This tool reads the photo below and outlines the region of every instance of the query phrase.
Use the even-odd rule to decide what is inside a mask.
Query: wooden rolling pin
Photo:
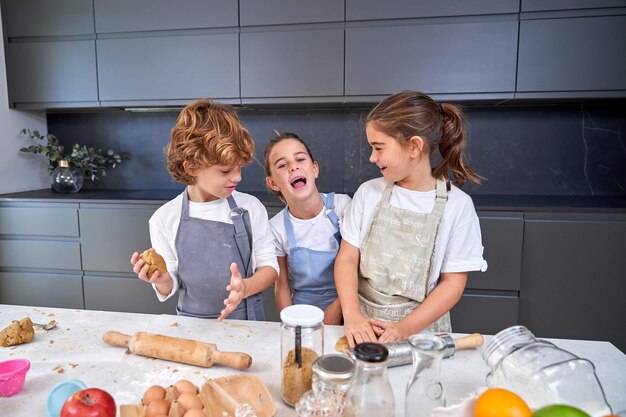
[[[103,335],[103,341],[109,345],[128,348],[132,353],[144,356],[204,367],[211,367],[215,364],[218,364],[241,370],[247,369],[251,366],[252,360],[251,356],[245,353],[237,352],[220,352],[214,344],[156,334],[137,332],[133,336],[110,330]]]

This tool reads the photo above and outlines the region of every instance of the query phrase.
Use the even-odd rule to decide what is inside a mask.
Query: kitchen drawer
[[[117,311],[140,313],[161,314],[176,314],[176,307],[178,296],[175,295],[163,303],[159,301],[151,285],[133,276],[105,276],[85,275],[83,279],[84,283],[84,289],[85,309],[92,310]]]
[[[83,291],[81,275],[44,273],[36,272],[0,272],[0,304],[4,304],[83,309]]]
[[[452,328],[454,332],[467,333],[479,332],[485,334],[494,334],[505,328],[518,324],[518,316],[519,298],[513,295],[495,294],[479,294],[466,291],[459,302],[451,311]]]
[[[129,261],[134,250],[140,252],[151,247],[148,221],[158,206],[128,206],[107,204],[103,205],[96,205],[82,204],[80,210],[80,225],[82,246],[83,266],[84,271],[106,271],[126,273],[132,273],[132,266]]]
[[[0,266],[8,268],[36,268],[70,270],[81,270],[81,264],[80,243],[76,241],[9,239],[0,239]]]
[[[0,207],[0,234],[9,235],[29,235],[50,236],[79,237],[77,206],[73,208],[49,207],[16,207]]]
[[[520,287],[523,239],[524,222],[523,213],[478,212],[484,249],[483,257],[488,262],[488,269],[484,272],[473,271],[468,274],[467,288],[476,289],[519,291]]]

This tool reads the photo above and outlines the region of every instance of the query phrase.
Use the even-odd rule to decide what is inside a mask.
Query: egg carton
[[[252,409],[257,417],[273,417],[276,413],[276,409],[270,393],[267,388],[259,378],[253,375],[243,374],[239,374],[230,376],[212,379],[203,384],[198,393],[198,397],[202,403],[204,417],[238,417],[241,413],[242,408],[247,408],[246,403]],[[168,417],[185,417],[185,412],[183,405],[178,401],[179,393],[175,386],[172,385],[166,388],[166,399],[171,402]],[[148,407],[141,404],[120,405],[120,417],[148,417],[147,412]],[[211,381],[219,386],[214,386]],[[236,413],[239,406],[240,412]]]

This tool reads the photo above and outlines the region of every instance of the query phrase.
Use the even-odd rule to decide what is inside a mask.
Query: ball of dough
[[[145,250],[140,256],[141,258],[149,267],[147,275],[149,277],[157,270],[162,273],[167,272],[167,267],[164,258],[155,251]]]

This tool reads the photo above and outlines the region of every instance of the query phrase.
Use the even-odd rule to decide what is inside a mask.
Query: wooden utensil
[[[241,370],[247,369],[251,366],[252,360],[251,356],[245,353],[237,352],[220,352],[214,344],[156,334],[137,332],[133,336],[110,330],[103,335],[103,341],[109,345],[128,348],[132,353],[144,356],[193,365],[204,367],[211,367],[215,364],[218,364]]]

